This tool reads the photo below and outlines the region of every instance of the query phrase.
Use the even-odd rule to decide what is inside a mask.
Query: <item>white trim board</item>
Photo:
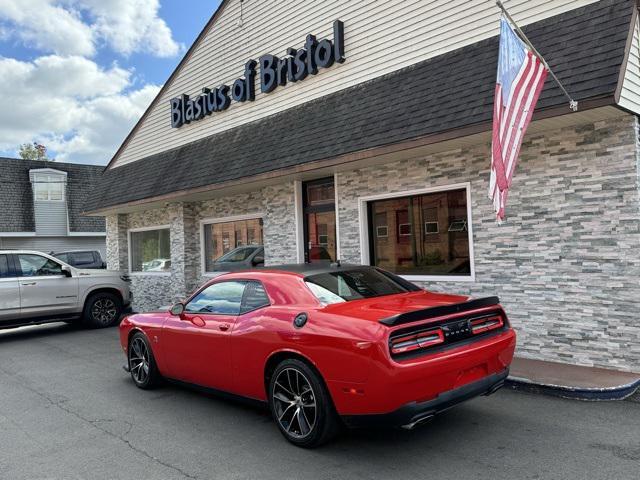
[[[475,282],[475,265],[473,243],[471,188],[470,182],[461,183],[395,192],[359,197],[358,202],[361,261],[362,265],[370,265],[368,220],[367,203],[372,201],[396,198],[461,189],[466,189],[467,205],[467,230],[469,242],[470,276],[438,275],[400,275],[408,281],[431,282],[436,282],[440,281],[451,282]]]
[[[106,232],[67,232],[67,236],[80,237],[91,237],[93,236],[106,237]]]

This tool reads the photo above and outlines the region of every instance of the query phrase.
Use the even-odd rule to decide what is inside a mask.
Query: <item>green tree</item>
[[[19,154],[20,158],[28,160],[45,160],[54,161],[51,159],[47,156],[47,146],[34,142],[32,143],[26,143],[19,146]]]

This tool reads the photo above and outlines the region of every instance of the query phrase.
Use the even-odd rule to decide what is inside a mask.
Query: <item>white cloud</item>
[[[5,25],[0,24],[0,29],[6,34],[10,30],[11,35],[29,46],[45,52],[51,52],[61,55],[71,55],[94,56],[97,46],[103,43],[117,53],[127,55],[137,52],[144,52],[160,57],[170,57],[179,54],[184,47],[173,39],[171,31],[163,19],[158,16],[160,6],[157,0],[0,0],[0,19]],[[6,23],[12,28],[8,31]]]
[[[2,27],[6,36],[14,36],[24,42],[28,46],[44,51],[62,54],[91,56],[95,53],[94,42],[94,35],[91,28],[83,22],[78,11],[68,6],[64,8],[49,0],[0,0],[0,20],[10,23],[14,28]]]
[[[105,164],[110,158],[159,90],[159,86],[147,85],[138,89],[132,88],[132,72],[116,66],[102,68],[92,61],[81,57],[64,57],[50,55],[28,62],[0,57],[0,102],[4,113],[0,118],[0,150],[11,151],[24,142],[38,141],[48,146],[54,152],[57,159],[85,163]]]
[[[108,43],[116,52],[127,55],[137,51],[141,51],[161,57],[171,57],[180,53],[182,46],[173,40],[171,31],[163,19],[158,16],[160,5],[158,0],[79,0],[76,4],[89,10],[95,18],[94,27],[98,35]]]

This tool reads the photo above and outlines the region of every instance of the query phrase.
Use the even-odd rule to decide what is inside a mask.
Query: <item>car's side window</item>
[[[62,275],[62,266],[58,263],[48,258],[32,254],[17,254],[18,262],[21,272],[21,276],[47,276]]]
[[[245,313],[266,306],[270,305],[270,302],[264,287],[261,282],[253,281],[248,281],[244,291],[240,314]]]
[[[56,256],[57,258],[66,263],[70,263],[69,256],[68,254],[61,254]]]
[[[8,256],[6,255],[0,255],[0,278],[7,278],[13,276],[10,271],[9,269]]]
[[[190,313],[237,315],[240,313],[242,300],[246,282],[234,281],[223,281],[211,285],[200,292],[185,306],[185,311]]]
[[[253,260],[253,264],[257,266],[258,265],[263,265],[264,263],[264,249],[260,249],[260,251],[254,256]]]

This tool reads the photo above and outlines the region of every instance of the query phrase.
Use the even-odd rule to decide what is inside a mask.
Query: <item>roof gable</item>
[[[491,119],[499,38],[495,37],[431,59],[273,115],[105,172],[100,188],[86,206],[93,211],[117,205],[247,178],[363,150],[466,128],[489,129]],[[613,104],[633,10],[633,1],[604,0],[530,25],[523,30],[554,68],[559,78],[584,109],[592,105]],[[568,101],[552,79],[548,78],[536,109],[539,114],[551,111],[569,113]]]
[[[109,168],[116,168],[160,152],[172,149],[289,109],[336,92],[496,35],[500,11],[493,1],[450,0],[446,2],[426,2],[422,0],[383,2],[376,0],[365,0],[357,2],[292,0],[279,2],[226,0],[220,7],[109,164]],[[309,33],[321,38],[333,38],[332,26],[336,18],[344,22],[346,62],[308,76],[304,80],[279,87],[271,93],[262,93],[258,87],[254,101],[232,102],[228,109],[179,128],[171,128],[170,100],[183,94],[193,97],[201,94],[203,87],[213,89],[243,77],[245,62],[265,54],[284,56],[289,47],[300,48]],[[596,0],[517,0],[509,3],[509,9],[521,26],[585,5],[593,4]]]

